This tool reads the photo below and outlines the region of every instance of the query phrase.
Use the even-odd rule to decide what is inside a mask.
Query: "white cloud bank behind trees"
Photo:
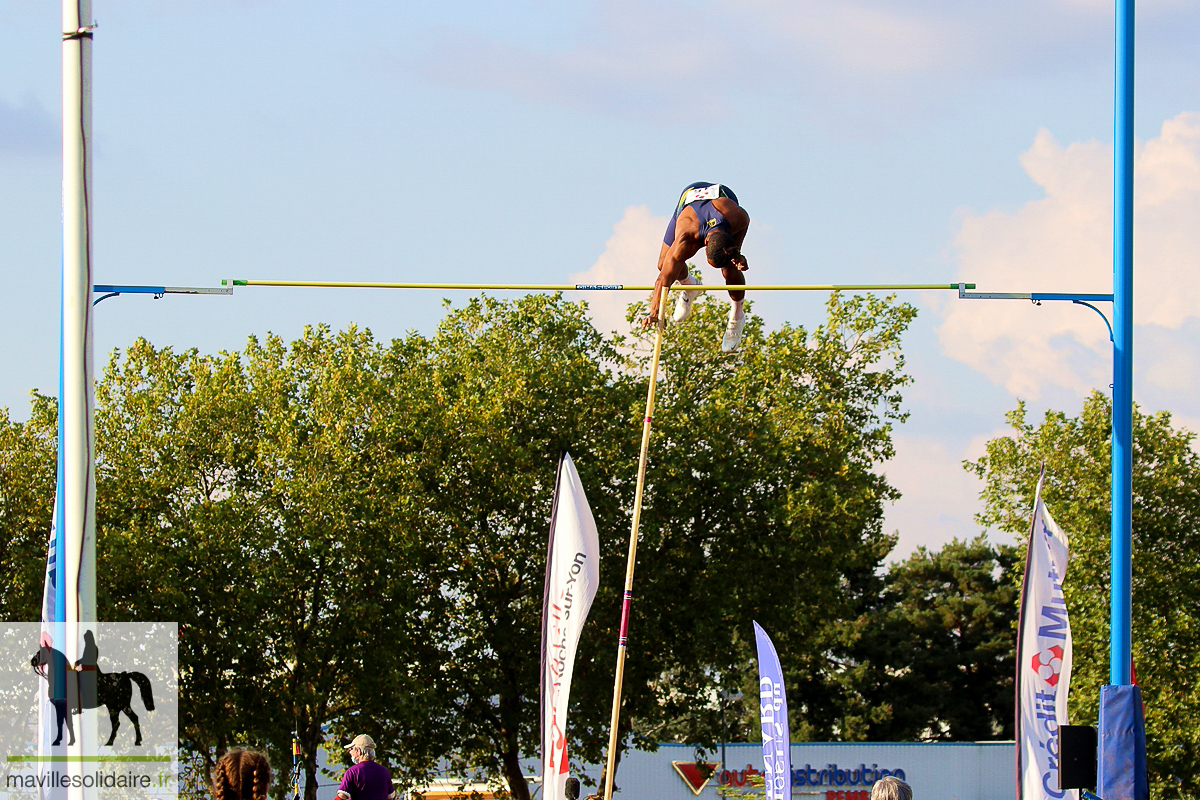
[[[1189,397],[1196,373],[1194,335],[1200,315],[1200,113],[1184,112],[1164,123],[1159,136],[1137,144],[1135,156],[1134,294],[1135,314],[1135,397],[1153,407],[1175,408],[1193,416],[1200,410]],[[1012,211],[966,212],[954,244],[960,277],[988,291],[1104,292],[1112,291],[1112,145],[1094,141],[1062,145],[1044,129],[1021,159],[1022,167],[1046,194]],[[945,353],[977,369],[1015,395],[1037,400],[1048,386],[1062,387],[1080,396],[1111,382],[1111,349],[1106,328],[1094,313],[1066,303],[1047,303],[1040,308],[1013,309],[1013,302],[943,300],[937,304],[945,319],[938,331]]]

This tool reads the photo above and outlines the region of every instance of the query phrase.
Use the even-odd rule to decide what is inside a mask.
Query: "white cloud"
[[[1030,177],[1044,189],[1046,195],[1012,212],[965,213],[955,243],[961,279],[976,282],[980,291],[1017,292],[1110,292],[1112,288],[1112,147],[1098,142],[1077,142],[1064,147],[1043,129],[1020,161]],[[1082,395],[1095,386],[1107,386],[1111,376],[1111,351],[1106,327],[1090,312],[1067,303],[1047,302],[1039,309],[1018,301],[968,301],[953,299],[937,304],[946,319],[937,331],[946,353],[973,366],[1015,394],[1037,399],[1046,385],[1062,386]],[[1176,334],[1200,307],[1200,224],[1200,114],[1185,112],[1163,124],[1160,136],[1139,145],[1135,157],[1135,322],[1140,326],[1156,326]],[[1195,371],[1158,363],[1173,356],[1172,346],[1138,351],[1135,332],[1135,367],[1160,384],[1168,375],[1185,376]]]
[[[571,281],[575,283],[600,284],[652,284],[657,277],[656,266],[668,217],[653,215],[648,206],[638,205],[626,208],[623,218],[614,225],[612,236],[607,240],[605,250],[588,270],[572,274]],[[593,292],[587,298],[590,312],[598,328],[603,331],[626,331],[628,327],[625,317],[628,304],[643,298],[631,292],[620,291],[611,293]]]

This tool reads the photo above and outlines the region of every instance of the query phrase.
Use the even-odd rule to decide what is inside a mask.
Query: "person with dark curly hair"
[[[658,262],[659,274],[654,287],[649,315],[645,321],[647,327],[657,323],[662,292],[677,281],[687,285],[699,284],[699,279],[690,275],[686,261],[704,247],[709,265],[721,270],[726,285],[746,284],[742,273],[748,269],[747,261],[741,250],[750,220],[733,191],[725,185],[697,181],[684,189],[666,231]],[[723,352],[733,352],[742,341],[745,319],[743,306],[744,292],[729,291],[733,304],[722,344]],[[684,291],[673,313],[672,322],[681,322],[689,315],[699,291]]]
[[[268,760],[264,754],[248,749],[236,748],[226,752],[217,762],[213,775],[213,786],[214,800],[266,800],[272,775]]]

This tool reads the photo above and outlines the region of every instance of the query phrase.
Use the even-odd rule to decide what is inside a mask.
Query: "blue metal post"
[[[1139,691],[1132,683],[1132,527],[1133,426],[1132,369],[1133,332],[1133,223],[1134,139],[1133,125],[1134,63],[1134,0],[1117,0],[1114,157],[1114,325],[1111,554],[1112,558],[1110,685],[1102,687],[1099,721],[1101,738],[1097,782],[1104,800],[1149,800],[1144,726]]]
[[[1133,129],[1134,63],[1134,0],[1117,0],[1116,43],[1114,190],[1114,363],[1112,466],[1112,568],[1110,684],[1125,685],[1132,683],[1131,629],[1133,400],[1132,395],[1133,307],[1133,225],[1134,133]]]

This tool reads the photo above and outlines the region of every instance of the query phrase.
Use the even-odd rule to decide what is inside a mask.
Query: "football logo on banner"
[[[1061,646],[1055,645],[1040,652],[1033,657],[1031,664],[1033,669],[1043,681],[1052,686],[1056,686],[1059,681],[1062,669],[1064,651]]]

